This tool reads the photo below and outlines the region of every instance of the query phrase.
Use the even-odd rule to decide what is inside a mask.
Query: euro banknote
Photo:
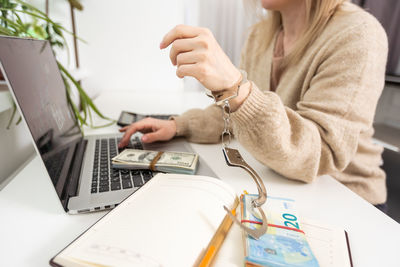
[[[266,233],[257,240],[249,236],[244,233],[245,251],[245,260],[246,266],[257,266],[280,267],[284,266],[303,267],[315,267],[319,266],[318,262],[311,249],[307,241],[304,233],[301,229],[299,219],[295,207],[295,201],[290,199],[273,197],[269,196],[263,207],[262,207],[267,217],[268,227]],[[254,229],[260,226],[260,218],[256,211],[252,207],[251,201],[259,196],[248,194],[242,196],[241,206],[242,222],[247,226]]]

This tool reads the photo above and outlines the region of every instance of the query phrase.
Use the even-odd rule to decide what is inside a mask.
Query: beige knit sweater
[[[259,161],[288,178],[310,183],[320,175],[329,174],[371,203],[380,204],[386,201],[385,173],[380,169],[382,148],[372,143],[373,129],[372,125],[377,102],[384,85],[384,77],[387,53],[387,38],[383,29],[374,17],[352,4],[346,3],[342,5],[345,11],[334,15],[318,38],[311,44],[300,62],[296,65],[287,67],[280,79],[276,92],[270,92],[271,67],[274,40],[263,56],[257,56],[255,52],[259,38],[256,27],[251,31],[242,53],[241,68],[247,71],[249,79],[253,84],[251,93],[239,109],[231,115],[233,132],[241,144]],[[177,135],[187,137],[191,142],[208,143],[219,142],[223,124],[220,107],[213,105],[204,110],[196,109],[190,110],[175,118],[177,125]]]

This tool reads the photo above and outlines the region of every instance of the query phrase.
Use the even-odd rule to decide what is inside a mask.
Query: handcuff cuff
[[[238,150],[233,148],[229,147],[231,141],[232,135],[230,131],[230,107],[229,100],[230,100],[238,96],[240,87],[247,82],[247,74],[244,70],[239,70],[241,74],[241,78],[236,82],[234,86],[230,88],[217,91],[213,91],[206,89],[206,95],[214,99],[218,106],[222,107],[222,114],[224,122],[224,128],[221,135],[222,149],[224,157],[228,166],[240,167],[249,173],[256,184],[258,191],[258,198],[252,200],[251,204],[250,211],[256,218],[261,217],[262,224],[258,228],[252,229],[242,224],[225,205],[224,208],[232,220],[243,230],[253,238],[258,239],[266,233],[268,226],[267,219],[265,214],[261,207],[267,201],[267,194],[265,186],[262,180],[255,170],[249,165],[245,161]],[[233,87],[237,87],[237,91],[231,90]],[[256,208],[260,215],[255,214]]]

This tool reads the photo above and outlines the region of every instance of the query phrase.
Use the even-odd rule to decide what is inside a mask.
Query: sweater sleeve
[[[176,121],[177,127],[177,136],[185,136],[190,142],[201,143],[216,143],[220,141],[222,131],[224,126],[222,116],[222,112],[221,108],[214,104],[203,110],[201,109],[192,109],[187,111],[181,115],[171,118]]]
[[[312,79],[308,88],[302,96],[295,109],[286,108],[277,94],[273,92],[262,93],[255,84],[248,98],[237,111],[232,114],[233,131],[241,144],[258,160],[286,177],[311,183],[317,176],[344,170],[354,156],[357,150],[359,134],[371,127],[377,102],[383,87],[387,50],[387,40],[384,31],[376,25],[364,25],[351,27],[328,40],[316,72]]]

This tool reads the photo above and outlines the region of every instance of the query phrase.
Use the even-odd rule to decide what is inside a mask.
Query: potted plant
[[[23,1],[17,0],[0,0],[0,9],[1,13],[0,22],[0,35],[3,35],[48,40],[52,48],[56,47],[67,48],[67,43],[64,36],[65,32],[77,38],[74,34],[70,32],[61,25],[53,21],[46,13]],[[87,94],[80,84],[58,60],[57,63],[65,85],[67,98],[71,107],[80,126],[86,125],[92,127],[102,127],[113,124],[114,121],[106,117],[101,113]],[[105,125],[97,126],[93,125],[92,118],[92,112],[104,119],[112,121]],[[79,94],[80,106],[73,102],[71,98],[71,89],[75,87]],[[69,0],[71,8],[81,6],[78,0]],[[10,125],[13,120],[16,109],[14,102],[14,109],[9,124]],[[0,71],[0,80],[5,79]]]

